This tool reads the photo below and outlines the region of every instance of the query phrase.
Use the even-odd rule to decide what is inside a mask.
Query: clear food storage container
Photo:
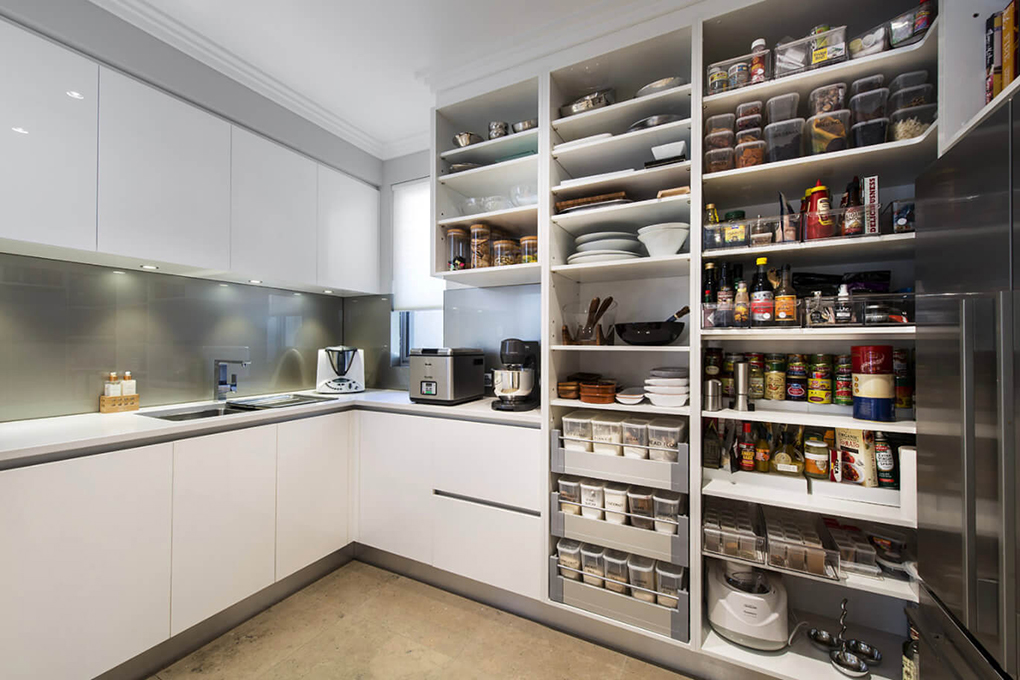
[[[767,123],[776,123],[796,118],[798,110],[800,97],[799,93],[794,92],[770,98],[766,103]]]
[[[655,530],[660,533],[676,534],[678,530],[677,518],[682,512],[682,494],[660,490],[656,490],[653,494],[653,505],[655,520]]]
[[[704,551],[715,554],[736,557],[764,564],[766,560],[766,544],[764,527],[759,508],[746,503],[736,502],[723,505],[711,504],[706,506],[703,518]]]
[[[733,131],[736,116],[730,112],[725,114],[720,114],[709,117],[706,121],[706,134],[711,134],[723,131]]]
[[[604,493],[606,482],[600,480],[586,479],[580,481],[581,499],[582,506],[581,513],[584,517],[601,520],[604,519]]]
[[[835,28],[776,46],[775,74],[777,78],[828,65],[846,60],[848,56],[846,41],[846,25]]]
[[[875,88],[851,97],[849,106],[854,124],[886,117],[889,90],[885,88]]]
[[[711,250],[726,247],[724,235],[724,229],[722,224],[706,224],[703,228],[703,250]]]
[[[759,128],[752,128],[740,131],[736,133],[736,144],[738,145],[749,142],[762,140],[762,128],[758,127]]]
[[[568,569],[559,569],[559,574],[572,580],[581,580],[581,574],[577,572],[582,571],[581,556],[581,543],[567,538],[561,538],[557,543],[558,564]],[[572,569],[578,571],[569,571]]]
[[[622,447],[622,423],[626,416],[619,414],[599,414],[591,419],[592,429],[593,449],[595,453],[606,455],[620,456],[623,454]]]
[[[937,103],[923,106],[911,107],[894,112],[889,119],[889,130],[888,137],[890,141],[899,141],[913,138],[923,135],[931,126],[935,122],[937,114]]]
[[[850,126],[850,110],[844,109],[815,115],[808,119],[806,125],[807,130],[808,144],[811,154],[829,153],[846,149]]]
[[[657,604],[674,609],[678,603],[678,594],[683,591],[684,568],[664,561],[658,561],[655,568],[657,584]]]
[[[813,115],[841,110],[844,106],[846,91],[846,83],[834,83],[817,88],[810,93],[809,98],[810,110]]]
[[[623,450],[624,456],[629,458],[644,459],[648,458],[648,435],[647,426],[652,420],[651,418],[637,417],[630,417],[622,422]]]
[[[727,220],[722,223],[722,231],[724,246],[728,247],[747,246],[749,238],[749,222],[743,215],[743,211],[734,211],[726,214]],[[738,217],[734,217],[735,214],[741,215]]]
[[[746,102],[737,106],[735,114],[737,118],[741,118],[745,116],[754,115],[759,115],[763,114],[763,102],[759,100],[756,101]]]
[[[735,150],[735,155],[736,159],[735,163],[737,168],[742,168],[756,166],[764,163],[766,144],[764,141],[750,141],[738,145]]]
[[[748,129],[757,128],[762,127],[762,118],[761,114],[752,114],[737,118],[735,124],[735,128],[737,132]]]
[[[885,76],[881,74],[875,75],[862,78],[853,81],[850,87],[849,96],[852,98],[860,94],[884,87]]]
[[[589,585],[600,587],[604,587],[605,565],[604,559],[605,553],[605,548],[591,544],[582,544],[580,550],[584,582]]]
[[[889,32],[887,24],[883,24],[859,35],[850,41],[848,47],[851,59],[855,59],[876,54],[889,49]]]
[[[754,54],[748,54],[711,64],[707,67],[708,79],[708,93],[712,94],[740,88],[750,84],[750,66]]]
[[[656,602],[656,585],[655,560],[643,556],[631,555],[628,560],[629,581],[631,585],[635,587],[632,591],[632,595],[636,598],[648,602]]]
[[[722,149],[733,148],[735,140],[735,133],[731,130],[724,130],[707,134],[704,141],[706,150]]]
[[[801,154],[802,144],[802,135],[805,121],[801,117],[781,122],[772,123],[765,128],[764,133],[766,144],[766,162],[774,162],[799,158]]]
[[[567,476],[563,476],[558,479],[558,490],[560,497],[560,511],[566,514],[577,515],[581,514],[581,497],[580,480]]]
[[[629,490],[629,485],[613,483],[614,484],[607,484],[604,490],[604,494],[605,518],[608,522],[622,525],[627,523],[628,501],[627,493]]]
[[[605,550],[604,559],[606,582],[606,588],[619,593],[628,594],[630,589],[627,584],[629,582],[628,553],[616,550]]]
[[[920,9],[915,7],[891,20],[889,24],[889,41],[892,48],[897,48],[912,44],[921,40],[931,23],[930,10],[927,23],[921,23],[917,21],[917,13]]]
[[[705,154],[705,173],[711,173],[734,169],[735,156],[734,149],[730,148],[724,149],[717,149],[709,151]]]
[[[631,524],[633,527],[644,529],[654,529],[653,510],[653,495],[650,490],[638,487],[633,487],[627,492]]]
[[[655,418],[648,426],[648,434],[651,459],[661,461],[676,462],[678,455],[678,446],[686,440],[686,430],[687,424],[685,420],[677,418],[665,418]]]
[[[884,143],[886,141],[889,118],[880,118],[854,124],[851,129],[851,142],[854,147],[861,147]]]
[[[890,95],[894,94],[898,92],[902,89],[913,87],[927,83],[929,75],[927,70],[917,70],[901,74],[894,78],[889,85]]]
[[[934,102],[934,87],[930,84],[924,84],[916,86],[901,88],[894,94],[890,96],[889,105],[890,110],[894,112],[906,108],[930,104]]]
[[[592,440],[592,428],[591,423],[592,413],[582,410],[578,410],[563,416],[562,421],[564,444],[564,448],[589,452],[592,451],[592,442],[579,440]]]

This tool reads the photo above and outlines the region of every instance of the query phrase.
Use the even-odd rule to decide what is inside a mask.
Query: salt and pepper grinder
[[[749,411],[754,410],[754,405],[749,396],[749,383],[750,375],[749,364],[746,362],[738,362],[733,364],[734,370],[734,385],[735,397],[730,408],[740,411]]]

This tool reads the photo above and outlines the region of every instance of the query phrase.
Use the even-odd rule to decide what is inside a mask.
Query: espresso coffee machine
[[[527,411],[538,407],[540,403],[539,378],[539,362],[540,350],[538,341],[527,342],[514,338],[503,339],[500,346],[500,360],[505,368],[493,370],[493,387],[497,400],[492,403],[492,409],[500,411]]]

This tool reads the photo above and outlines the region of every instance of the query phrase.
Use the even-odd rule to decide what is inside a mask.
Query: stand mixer
[[[501,340],[500,351],[500,360],[505,368],[493,370],[493,387],[497,400],[492,403],[492,409],[499,411],[526,411],[539,407],[538,375],[539,345],[537,341],[524,341],[514,338]]]

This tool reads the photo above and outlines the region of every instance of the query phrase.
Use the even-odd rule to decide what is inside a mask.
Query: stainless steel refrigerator
[[[920,608],[911,615],[920,632],[920,675],[925,680],[1018,677],[1017,522],[1015,451],[1020,430],[1015,393],[1020,381],[1014,372],[1020,368],[1020,308],[1020,195],[1020,98],[1002,103],[989,117],[925,171],[916,184],[917,243],[915,265],[918,292],[916,384],[918,431],[918,561],[922,584]]]

